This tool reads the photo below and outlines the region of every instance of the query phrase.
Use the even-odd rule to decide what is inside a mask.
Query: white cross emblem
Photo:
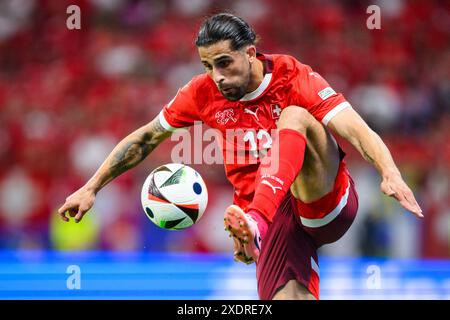
[[[271,104],[272,118],[276,119],[279,118],[282,110],[279,106],[278,104]]]

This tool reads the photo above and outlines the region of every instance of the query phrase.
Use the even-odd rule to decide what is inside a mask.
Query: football
[[[141,203],[144,211],[148,218],[159,227],[170,230],[179,230],[187,228],[199,221],[203,214],[207,206],[208,198],[207,188],[200,174],[195,170],[187,165],[175,163],[170,163],[158,167],[149,174],[143,185],[141,193]]]

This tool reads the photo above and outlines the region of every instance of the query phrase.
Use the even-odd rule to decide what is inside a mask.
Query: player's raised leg
[[[279,134],[278,151],[271,150],[266,157],[270,157],[258,171],[255,197],[247,214],[235,206],[228,208],[225,214],[226,224],[230,229],[230,231],[239,241],[244,257],[241,256],[241,261],[252,261],[247,256],[256,261],[259,257],[260,248],[266,245],[263,240],[261,244],[255,240],[263,239],[268,226],[272,221],[279,206],[289,189],[294,196],[304,202],[309,202],[320,198],[332,190],[335,180],[339,165],[339,153],[337,145],[323,125],[304,109],[296,106],[284,108],[278,123]],[[299,287],[307,291],[303,285],[297,283],[280,290],[277,294],[293,298],[301,293],[294,289]],[[278,161],[278,166],[271,165],[271,161]],[[235,252],[239,252],[239,248],[235,248]],[[296,292],[293,297],[292,292]],[[277,170],[273,170],[274,166]]]
[[[233,205],[226,209],[224,220],[225,227],[232,235],[238,239],[242,248],[235,248],[235,252],[243,252],[245,257],[244,262],[248,262],[257,261],[261,248],[260,244],[262,239],[265,235],[268,225],[272,220],[281,201],[298,174],[302,166],[306,141],[306,127],[300,130],[288,127],[292,124],[286,122],[284,115],[289,111],[283,111],[279,121],[278,133],[271,148],[260,164],[255,181],[256,188],[255,193],[255,197],[250,208],[255,205],[256,214],[247,214],[240,208]]]
[[[339,149],[334,139],[324,126],[305,110],[297,107],[288,107],[283,112],[282,116],[278,125],[280,129],[287,127],[296,130],[305,135],[307,142],[302,168],[291,185],[290,190],[293,197],[305,203],[311,203],[320,199],[331,192],[334,188],[340,162]],[[290,257],[295,256],[306,265],[296,271],[297,279],[291,279],[277,289],[276,293],[271,297],[274,299],[315,299],[314,295],[312,295],[311,274],[317,272],[312,270],[311,261],[311,257],[305,256],[303,260],[298,257],[307,253],[305,249],[313,250],[310,244],[298,244],[297,246],[293,245],[286,248],[289,252],[285,258],[288,264],[293,264]],[[304,233],[303,238],[307,238],[314,242],[316,241],[306,233],[303,226],[297,226],[297,229],[287,229],[292,231],[287,232],[299,232]],[[265,250],[264,255],[277,248],[271,248],[275,242],[272,237],[269,243],[263,243],[267,248],[273,250]],[[266,276],[260,272],[259,275],[259,281],[263,281]],[[287,234],[282,236],[289,241],[293,237]],[[270,260],[264,256],[261,262],[265,264]],[[267,270],[271,270],[271,267],[259,266]],[[258,207],[258,202],[252,207]],[[293,208],[293,214],[298,214]],[[318,286],[318,273],[316,281]],[[316,292],[318,297],[318,287]],[[310,285],[306,285],[309,281]]]
[[[274,142],[274,146],[268,153],[260,167],[257,174],[255,196],[250,207],[250,215],[246,215],[241,209],[235,206],[231,206],[226,210],[224,223],[232,235],[240,240],[243,252],[248,256],[256,260],[260,249],[259,238],[263,239],[268,226],[271,222],[281,201],[295,181],[292,191],[294,195],[305,202],[319,198],[331,190],[333,186],[339,164],[339,155],[337,145],[322,124],[315,119],[307,110],[296,106],[285,107],[282,112],[278,124],[278,141]],[[251,213],[256,210],[256,214]]]
[[[279,128],[292,128],[300,132],[306,136],[307,142],[302,168],[291,185],[290,190],[294,197],[306,203],[312,202],[323,197],[333,189],[340,162],[339,150],[336,142],[332,136],[322,123],[316,120],[309,112],[304,109],[296,107],[288,107],[283,112],[279,124]]]

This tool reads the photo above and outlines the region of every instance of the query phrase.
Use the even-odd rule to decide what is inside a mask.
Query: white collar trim
[[[268,73],[264,76],[263,80],[257,89],[256,89],[252,92],[246,94],[239,100],[242,101],[249,101],[258,98],[265,90],[268,87],[272,77],[272,73]]]

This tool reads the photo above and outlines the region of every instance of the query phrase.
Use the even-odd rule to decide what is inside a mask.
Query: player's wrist
[[[83,188],[86,192],[93,193],[91,194],[96,195],[101,188],[99,184],[95,183],[96,182],[89,180],[83,187]]]
[[[400,171],[396,168],[385,168],[387,169],[383,169],[381,173],[381,176],[383,180],[389,180],[393,178],[400,177],[401,177]]]

